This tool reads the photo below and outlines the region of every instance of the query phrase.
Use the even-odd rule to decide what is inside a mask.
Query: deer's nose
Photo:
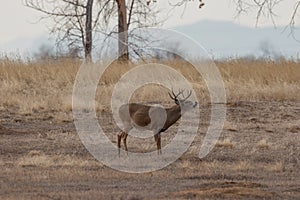
[[[195,108],[196,107],[198,103],[196,101],[193,106]]]

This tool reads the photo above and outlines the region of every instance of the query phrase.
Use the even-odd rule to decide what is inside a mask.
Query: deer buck
[[[187,100],[191,95],[192,93],[190,90],[187,96],[188,97],[184,97],[184,90],[180,90],[176,95],[172,89],[172,94],[169,93],[170,98],[173,99],[176,105],[166,109],[154,105],[153,106],[135,103],[131,103],[122,105],[119,110],[119,115],[124,127],[124,129],[117,134],[118,150],[120,156],[121,140],[122,138],[126,153],[128,150],[126,141],[127,139],[128,133],[133,127],[137,127],[141,128],[145,130],[149,130],[153,132],[155,141],[157,145],[157,150],[158,154],[161,154],[161,133],[165,131],[176,122],[181,118],[181,115],[197,106],[197,102],[194,102]],[[179,99],[178,97],[181,93],[184,99]]]

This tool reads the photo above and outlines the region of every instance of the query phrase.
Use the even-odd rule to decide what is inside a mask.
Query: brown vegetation
[[[71,60],[53,61],[42,63],[30,61],[25,62],[15,60],[1,59],[0,64],[0,91],[2,95],[0,101],[0,199],[225,199],[299,199],[300,128],[299,124],[300,108],[300,62],[283,60],[278,62],[266,61],[233,60],[216,62],[224,79],[228,99],[226,123],[216,147],[201,161],[197,155],[208,127],[210,118],[210,107],[208,95],[203,80],[184,63],[174,61],[167,64],[182,72],[191,81],[200,101],[200,127],[197,136],[188,151],[174,163],[158,171],[141,174],[131,174],[119,172],[103,165],[91,156],[80,141],[73,123],[71,102],[73,82],[81,62]],[[106,75],[100,80],[97,95],[99,120],[109,139],[117,145],[116,134],[119,130],[116,126],[109,110],[109,97],[116,81],[120,76],[133,66],[114,65],[106,71]],[[141,88],[133,96],[132,101],[162,101],[169,104],[167,90],[158,86],[151,86]],[[157,150],[152,138],[143,140],[131,137],[128,146],[128,151],[139,152],[147,152]],[[162,138],[162,146],[166,145],[174,136],[177,127],[175,123]]]
[[[2,58],[0,61],[0,90],[1,94],[5,94],[0,100],[0,109],[15,111],[25,113],[37,112],[47,110],[64,111],[71,111],[71,101],[73,85],[77,72],[81,63],[77,60],[63,60],[42,62],[32,61],[11,60]],[[239,59],[233,59],[226,61],[220,61],[216,62],[223,78],[225,84],[228,102],[243,101],[278,100],[300,100],[300,63],[286,60],[281,60],[276,62],[272,61]],[[109,99],[115,83],[120,77],[124,73],[135,66],[133,63],[127,66],[115,64],[106,70],[105,76],[99,82],[98,92],[96,98],[102,100],[98,105],[99,109],[107,109],[110,103]],[[189,65],[181,61],[165,62],[165,63],[182,73],[192,84],[201,102],[209,102],[208,93],[205,84],[198,73]],[[158,88],[158,86],[149,86],[141,89],[133,97],[135,101],[141,102],[146,101],[153,101],[164,102],[168,97],[167,91],[161,92],[162,88]]]

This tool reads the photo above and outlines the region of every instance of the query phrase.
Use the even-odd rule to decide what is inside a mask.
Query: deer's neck
[[[166,121],[163,129],[165,130],[167,129],[177,121],[178,121],[179,118],[180,120],[181,114],[181,107],[178,105],[176,105],[170,108],[166,109],[167,115],[167,119]]]

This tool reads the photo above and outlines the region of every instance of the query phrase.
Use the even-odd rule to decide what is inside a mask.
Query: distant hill
[[[216,57],[243,56],[254,55],[258,56],[269,53],[271,57],[274,55],[295,56],[293,57],[299,56],[300,50],[300,42],[296,41],[291,35],[290,37],[287,29],[284,33],[283,31],[285,27],[279,27],[275,28],[273,27],[259,28],[242,26],[231,22],[226,22],[205,20],[193,24],[181,26],[171,28],[187,35],[193,38],[205,47],[209,53]],[[295,37],[300,41],[300,27],[294,31]]]
[[[37,37],[33,37],[19,38],[10,42],[4,44],[0,44],[0,52],[3,53],[7,54],[11,56],[15,54],[23,57],[24,58],[29,57],[35,54],[43,45],[54,46],[54,41],[50,39],[49,38],[47,34],[43,35],[41,35]]]
[[[217,58],[236,56],[245,56],[254,55],[259,56],[268,54],[271,56],[283,55],[289,57],[293,56],[294,57],[299,58],[300,50],[300,42],[297,42],[293,37],[289,36],[288,30],[283,33],[284,27],[276,27],[278,28],[271,27],[263,28],[247,27],[236,24],[232,22],[203,20],[193,24],[174,27],[172,29],[183,33],[191,37],[205,47],[208,52],[213,56]],[[35,38],[20,38],[14,41],[0,45],[0,52],[16,53],[17,52],[24,56],[32,55],[37,52],[42,45],[46,45],[53,46],[54,42],[48,39],[48,35],[42,35]],[[294,33],[296,38],[300,41],[300,26]]]

